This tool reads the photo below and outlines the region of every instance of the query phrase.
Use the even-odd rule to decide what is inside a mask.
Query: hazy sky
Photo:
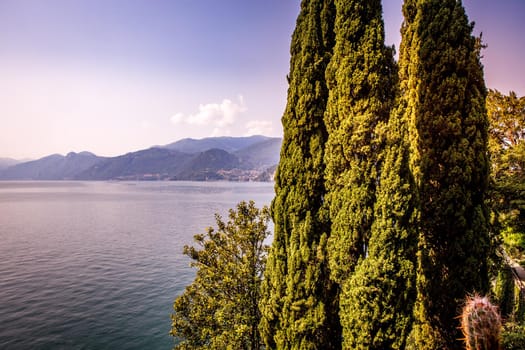
[[[299,9],[300,0],[0,0],[0,157],[37,158],[54,153],[89,150],[99,155],[111,156],[170,142],[186,137],[200,138],[215,135],[241,136],[255,134],[282,136],[280,119],[286,102],[286,75],[289,69],[289,43]],[[476,21],[475,34],[481,32],[488,47],[483,53],[487,86],[506,92],[512,90],[521,95],[525,93],[525,25],[522,20],[525,13],[525,0],[464,0],[470,20]],[[383,0],[387,42],[398,47],[402,0]]]

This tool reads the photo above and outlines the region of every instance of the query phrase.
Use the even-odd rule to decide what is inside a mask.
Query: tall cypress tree
[[[466,294],[476,291],[484,294],[488,289],[487,257],[490,250],[487,223],[487,210],[484,203],[488,180],[487,137],[487,117],[484,103],[486,95],[482,67],[480,63],[479,41],[472,36],[473,24],[469,23],[461,2],[457,0],[406,0],[404,5],[405,21],[402,40],[406,40],[405,50],[402,54],[400,66],[407,66],[407,88],[402,92],[406,101],[405,117],[410,126],[411,158],[411,167],[418,193],[418,227],[419,233],[417,279],[417,299],[415,309],[415,325],[413,330],[411,346],[417,349],[462,348],[456,315]]]
[[[355,279],[352,275],[359,260],[365,258],[369,249],[369,242],[374,221],[374,210],[382,149],[379,134],[388,120],[395,93],[396,72],[392,49],[385,47],[381,0],[336,0],[336,42],[333,55],[327,70],[327,82],[329,89],[329,98],[325,115],[328,137],[325,155],[327,189],[326,204],[329,209],[331,224],[329,243],[329,256],[332,279],[340,284],[341,292],[339,297],[342,332],[344,341],[343,348],[381,348],[390,344],[399,329],[389,329],[383,320],[371,319],[380,313],[382,317],[395,311],[377,297],[394,296],[398,291],[387,275],[398,266],[392,260],[388,269],[377,264],[384,264],[379,255],[370,260],[367,257]],[[403,282],[399,288],[407,289],[407,283]],[[376,245],[373,252],[379,252],[382,248]],[[373,293],[381,288],[383,295]],[[386,338],[382,336],[383,332],[389,333]]]
[[[277,171],[275,188],[276,196],[272,204],[272,214],[274,221],[274,239],[269,256],[263,285],[262,316],[260,330],[268,348],[289,349],[338,349],[341,343],[337,307],[333,307],[335,286],[330,282],[326,249],[329,227],[328,216],[322,208],[323,199],[325,195],[324,174],[324,151],[327,134],[323,120],[328,94],[325,78],[325,70],[331,56],[334,40],[333,30],[334,10],[333,0],[303,0],[292,39],[288,97],[286,109],[282,118],[284,135],[280,161]]]
[[[328,200],[332,222],[332,230],[329,242],[332,277],[341,284],[340,313],[345,349],[403,349],[412,324],[412,312],[415,290],[414,258],[415,232],[411,227],[413,223],[413,185],[408,165],[407,125],[396,114],[388,121],[395,94],[396,70],[391,49],[385,47],[381,1],[337,0],[336,44],[327,75],[330,97],[325,118],[329,135],[326,154],[327,166]]]
[[[336,0],[336,43],[333,56],[328,67],[326,76],[330,93],[325,116],[326,127],[329,135],[325,151],[327,192],[326,203],[329,208],[331,223],[331,232],[328,244],[332,279],[342,285],[350,275],[359,259],[365,256],[373,220],[373,211],[378,174],[379,148],[376,126],[387,121],[394,94],[394,82],[395,66],[391,49],[385,47],[381,0]]]
[[[413,321],[413,309],[416,291],[415,284],[415,252],[417,245],[417,236],[414,227],[414,208],[415,202],[414,185],[408,164],[407,124],[395,113],[389,123],[379,185],[377,190],[374,214],[375,219],[372,227],[367,258],[359,261],[350,279],[345,283],[341,297],[341,321],[343,327],[344,349],[405,349],[408,337]]]

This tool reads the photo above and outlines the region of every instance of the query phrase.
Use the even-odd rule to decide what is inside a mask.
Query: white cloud
[[[242,96],[238,96],[238,102],[235,102],[229,99],[225,99],[220,103],[211,103],[199,105],[198,110],[196,113],[188,115],[181,113],[174,114],[171,118],[171,122],[176,125],[180,124],[184,124],[200,126],[212,126],[216,128],[223,128],[233,124],[238,116],[247,110]]]
[[[273,129],[273,125],[271,121],[258,120],[254,120],[247,123],[246,126],[247,130],[246,135],[268,135],[272,133]]]
[[[174,115],[170,119],[172,123],[177,125],[178,124],[184,122],[184,114],[182,113],[178,113]]]

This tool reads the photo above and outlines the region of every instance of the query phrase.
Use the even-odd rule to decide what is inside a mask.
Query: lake
[[[0,349],[171,349],[175,343],[169,334],[173,301],[194,278],[195,270],[189,267],[190,259],[182,254],[183,245],[193,244],[193,235],[205,232],[206,227],[215,226],[214,213],[221,213],[226,220],[227,210],[243,200],[254,200],[258,207],[269,204],[274,195],[272,183],[192,182],[0,182]]]

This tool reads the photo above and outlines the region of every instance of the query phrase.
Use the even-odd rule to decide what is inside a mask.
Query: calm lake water
[[[174,343],[169,334],[173,301],[193,279],[195,271],[189,267],[189,259],[182,254],[183,245],[192,243],[193,234],[205,232],[206,227],[215,225],[213,213],[219,212],[226,218],[228,208],[234,208],[239,201],[253,199],[259,207],[269,204],[273,196],[273,183],[241,183],[145,182],[137,183],[69,182],[0,182],[0,349],[171,349]]]

